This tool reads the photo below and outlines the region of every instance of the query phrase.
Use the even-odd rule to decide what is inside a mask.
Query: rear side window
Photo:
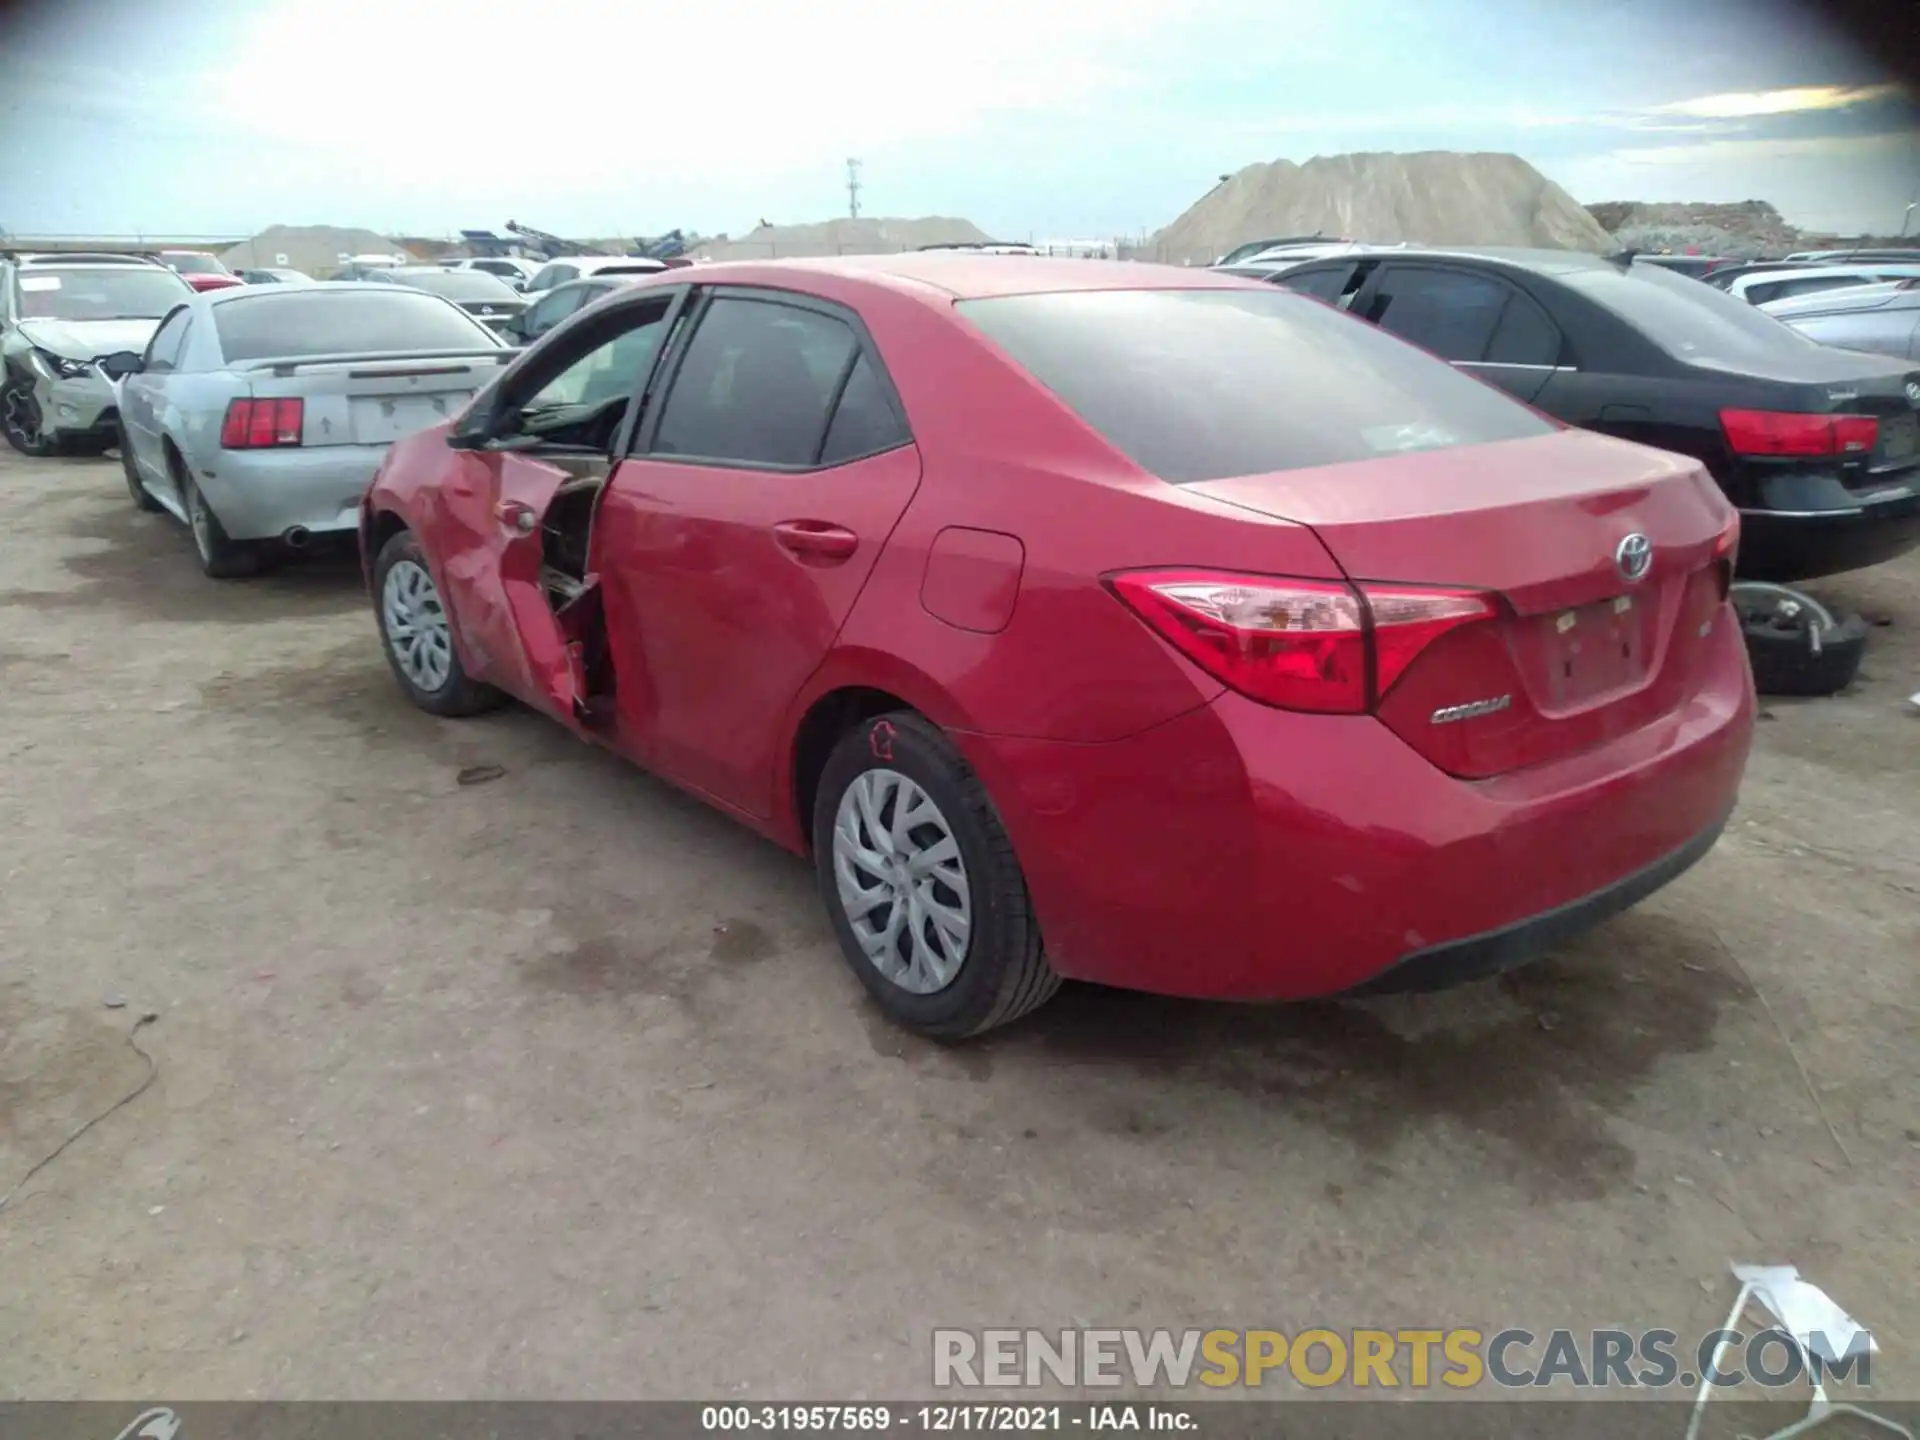
[[[1803,362],[1823,349],[1741,298],[1654,266],[1635,264],[1627,269],[1608,264],[1557,274],[1556,279],[1611,312],[1670,355],[1691,364],[1728,369],[1771,362]]]
[[[1345,281],[1353,267],[1348,265],[1288,273],[1272,278],[1288,289],[1330,303],[1337,301],[1342,293]]]
[[[414,350],[473,350],[499,347],[498,337],[445,300],[400,286],[369,286],[360,290],[265,290],[212,306],[216,333],[226,361]]]
[[[1517,290],[1511,290],[1486,351],[1485,363],[1552,367],[1559,362],[1562,343],[1562,335],[1539,305]]]
[[[1384,329],[1451,361],[1479,361],[1484,356],[1507,298],[1507,286],[1489,278],[1451,270],[1387,266],[1369,303],[1367,317]]]
[[[831,466],[879,453],[905,443],[910,438],[895,411],[875,367],[863,352],[856,358],[829,425],[820,456],[820,465]]]
[[[699,322],[665,400],[652,447],[653,453],[752,464],[805,467],[815,464],[825,435],[834,392],[858,345],[853,329],[841,321],[813,310],[755,299],[721,295],[709,305]]]
[[[959,311],[1132,462],[1165,480],[1180,483],[1352,462],[1401,453],[1553,434],[1554,426],[1505,394],[1354,319],[1276,287],[1268,290],[1088,291],[959,301]]]

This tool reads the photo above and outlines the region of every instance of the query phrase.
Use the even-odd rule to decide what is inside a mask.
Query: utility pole
[[[847,188],[849,203],[849,217],[855,219],[860,218],[859,193],[862,187],[859,177],[862,161],[857,158],[848,158],[846,162],[847,178]]]

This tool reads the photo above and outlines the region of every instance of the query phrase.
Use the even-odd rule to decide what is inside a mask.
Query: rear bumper
[[[196,469],[196,481],[229,536],[237,540],[276,538],[297,527],[317,536],[358,532],[360,503],[388,447],[382,445],[351,445],[249,452],[220,450],[210,469]]]
[[[1894,486],[1879,496],[1845,508],[1796,511],[1759,509],[1741,510],[1741,539],[1738,566],[1740,577],[1784,583],[1819,578],[1883,563],[1920,547],[1920,481],[1910,486]]]
[[[1677,850],[1587,896],[1501,928],[1415,952],[1348,993],[1355,996],[1434,991],[1486,977],[1529,962],[1643,900],[1692,867],[1715,846],[1729,817],[1723,815]]]
[[[1104,746],[956,736],[997,802],[1024,870],[1054,966],[1070,977],[1169,994],[1236,999],[1299,999],[1354,991],[1390,972],[1428,984],[1522,962],[1652,892],[1705,852],[1734,803],[1752,737],[1754,694],[1737,626],[1718,626],[1698,692],[1652,723],[1571,757],[1484,781],[1459,781],[1432,766],[1376,719],[1276,712],[1231,694],[1132,739]]]

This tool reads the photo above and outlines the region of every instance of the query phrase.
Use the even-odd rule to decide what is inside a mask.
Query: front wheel
[[[0,428],[4,429],[7,441],[18,453],[35,458],[48,458],[59,452],[58,437],[44,429],[44,419],[35,392],[32,376],[16,369],[6,371],[4,387],[0,389]]]
[[[828,759],[818,788],[813,821],[814,852],[820,888],[848,964],[889,1017],[909,1029],[939,1040],[959,1040],[1016,1019],[1050,999],[1062,982],[1045,958],[1022,872],[984,785],[940,731],[917,714],[901,711],[867,721],[844,736]]]
[[[500,706],[506,698],[498,689],[468,677],[451,640],[450,617],[416,536],[404,530],[387,540],[375,559],[372,576],[377,619],[386,658],[400,684],[414,704],[429,713],[449,717],[469,716]]]

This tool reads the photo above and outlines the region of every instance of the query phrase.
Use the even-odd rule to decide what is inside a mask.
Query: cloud
[[[1620,164],[1660,166],[1730,164],[1817,158],[1855,160],[1920,153],[1920,132],[1901,132],[1874,136],[1781,137],[1760,139],[1710,141],[1705,143],[1618,149],[1605,158]]]
[[[1904,89],[1895,83],[1858,86],[1821,85],[1707,95],[1651,107],[1648,113],[1655,115],[1673,115],[1721,120],[1840,110],[1862,105],[1909,99]]]

